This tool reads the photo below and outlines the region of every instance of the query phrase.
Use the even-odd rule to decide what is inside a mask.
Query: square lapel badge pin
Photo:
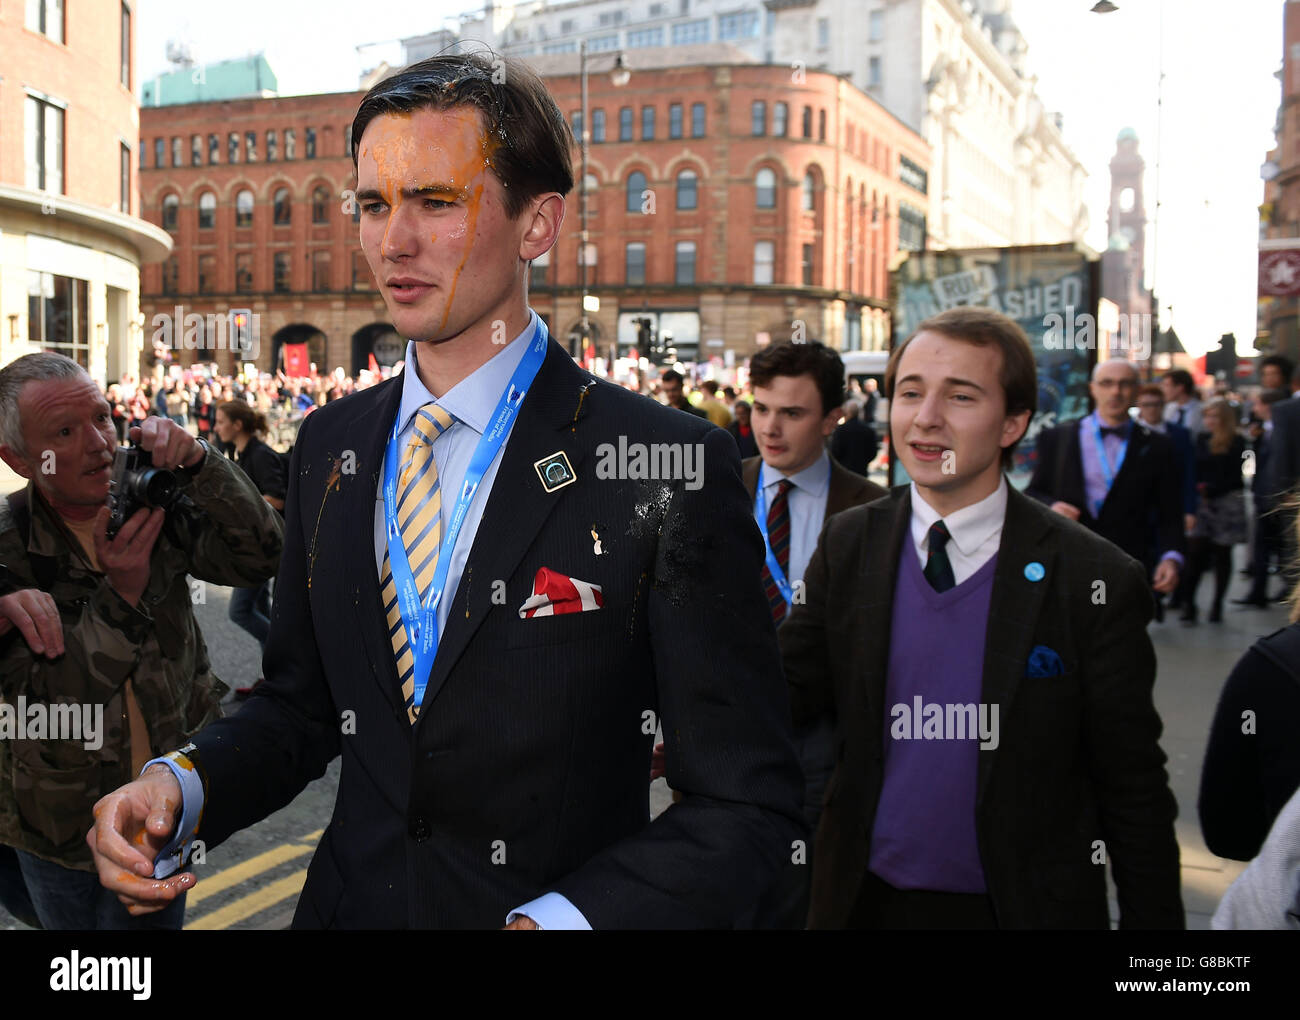
[[[564,451],[559,451],[535,461],[534,466],[546,492],[554,492],[576,481],[576,475]]]

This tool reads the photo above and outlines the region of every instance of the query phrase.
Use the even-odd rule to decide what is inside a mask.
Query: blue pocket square
[[[1038,645],[1033,648],[1027,661],[1025,676],[1029,678],[1044,678],[1058,676],[1065,672],[1061,658],[1056,651],[1046,646]]]

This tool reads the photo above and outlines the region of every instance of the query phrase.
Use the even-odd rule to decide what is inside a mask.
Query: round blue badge
[[[1039,562],[1035,561],[1026,565],[1024,569],[1024,576],[1033,583],[1042,580],[1045,575],[1045,567]]]

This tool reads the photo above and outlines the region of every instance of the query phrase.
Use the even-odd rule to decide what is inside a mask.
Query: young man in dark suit
[[[238,714],[205,729],[192,743],[101,802],[91,841],[105,885],[150,910],[193,882],[192,875],[149,881],[154,854],[171,833],[183,791],[180,838],[193,833],[211,847],[288,802],[339,753],[344,760],[336,809],[312,861],[294,920],[297,927],[725,927],[767,886],[804,832],[798,809],[802,786],[769,610],[759,580],[763,551],[743,488],[735,443],[720,429],[593,378],[575,365],[526,305],[529,263],[555,245],[572,181],[568,126],[541,83],[524,65],[459,54],[422,61],[373,87],[353,123],[362,247],[399,331],[411,339],[402,376],[326,406],[306,419],[294,451],[286,510],[286,539],[262,684]],[[684,799],[650,824],[645,771],[658,720],[669,740],[669,781]],[[699,648],[710,649],[709,669],[699,669]]]
[[[1084,418],[1044,431],[1038,438],[1036,467],[1025,493],[1108,540],[1147,567],[1155,592],[1168,593],[1177,587],[1185,550],[1184,475],[1171,440],[1132,421],[1128,413],[1140,386],[1136,367],[1130,362],[1117,358],[1096,364],[1090,386],[1097,410]],[[1154,523],[1157,538],[1154,563],[1150,535]]]
[[[1175,800],[1169,790],[1152,694],[1156,661],[1145,627],[1153,609],[1143,567],[1110,544],[1011,488],[1002,473],[1036,406],[1037,378],[1031,347],[1018,324],[986,309],[957,307],[928,320],[891,355],[886,378],[893,448],[913,480],[888,497],[830,519],[806,573],[806,596],[778,632],[796,723],[831,712],[835,720],[835,767],[817,833],[809,927],[1004,928],[1107,927],[1106,863],[1112,867],[1123,927],[1181,927]]]

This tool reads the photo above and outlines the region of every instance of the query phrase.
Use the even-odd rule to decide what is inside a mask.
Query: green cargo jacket
[[[0,842],[69,868],[93,872],[92,857],[84,838],[93,822],[92,809],[98,799],[134,778],[123,684],[130,679],[148,729],[153,757],[186,743],[191,734],[220,716],[219,700],[228,689],[211,671],[207,649],[191,606],[207,597],[203,582],[242,587],[254,586],[276,573],[282,544],[282,521],[240,469],[217,451],[209,451],[199,473],[181,486],[196,508],[171,511],[153,550],[149,585],[136,608],[121,599],[103,574],[92,569],[79,544],[31,483],[26,488],[32,528],[26,548],[8,502],[0,496],[0,559],[3,593],[40,586],[39,577],[54,577],[47,588],[61,611],[66,653],[55,661],[33,654],[16,628],[0,638]],[[81,739],[48,739],[50,733],[33,732],[40,716],[49,728],[62,715],[61,733],[70,732],[75,708]],[[97,749],[87,732],[102,711]],[[22,730],[15,725],[20,703],[25,709]],[[49,557],[38,571],[32,557]]]

